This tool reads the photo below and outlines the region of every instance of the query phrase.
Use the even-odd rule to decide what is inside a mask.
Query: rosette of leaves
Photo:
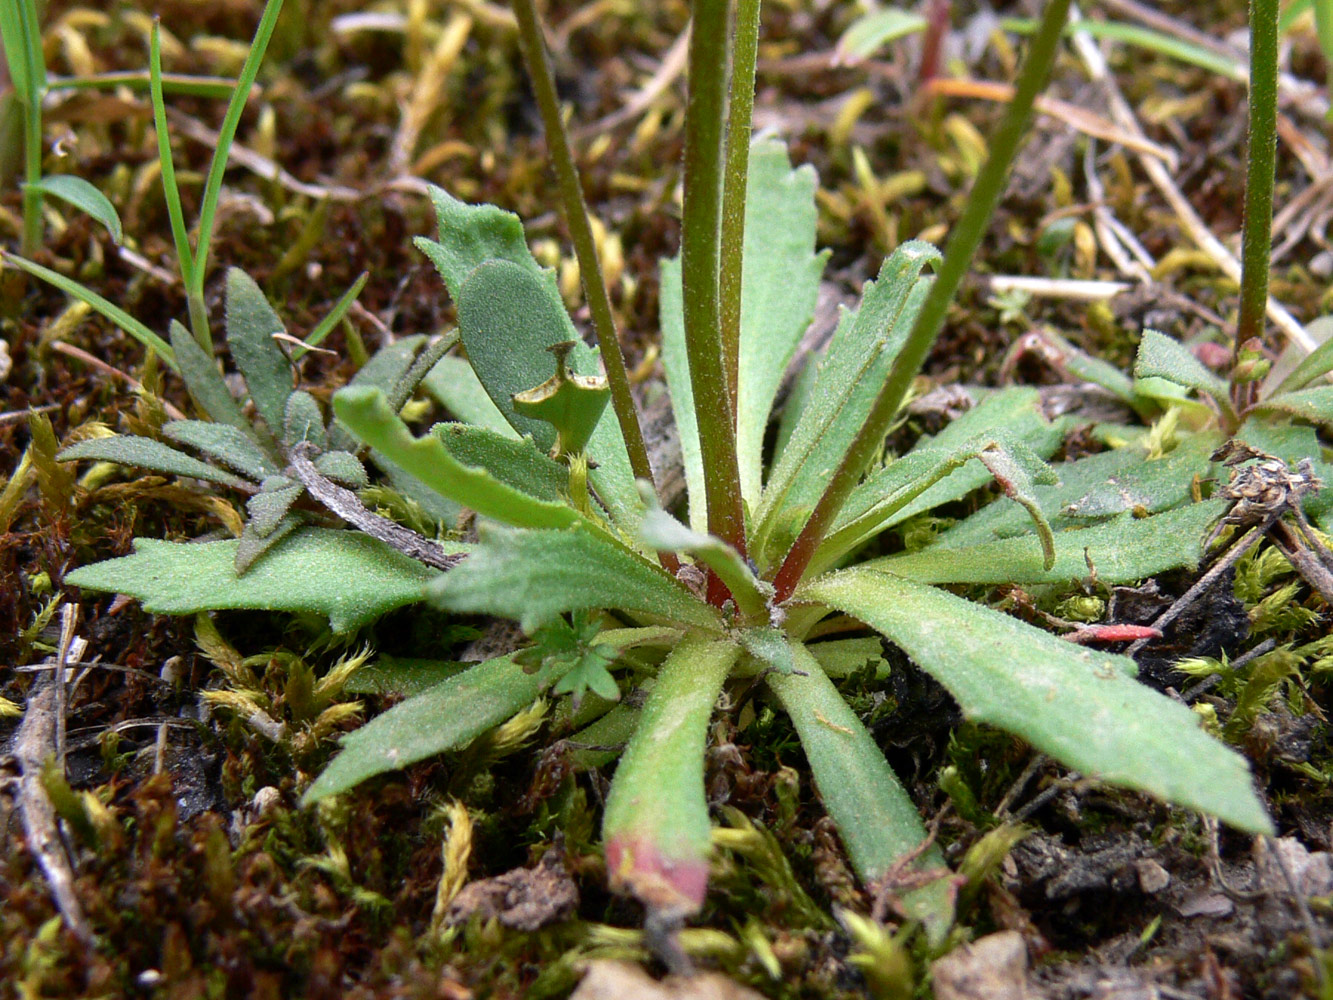
[[[226,278],[226,340],[253,409],[234,397],[215,361],[178,321],[171,324],[170,339],[180,373],[199,409],[211,419],[170,420],[161,427],[161,439],[124,434],[86,440],[61,451],[59,459],[106,461],[214,484],[246,495],[246,520],[239,540],[183,546],[136,540],[136,555],[83,568],[70,576],[73,585],[140,594],[152,609],[170,611],[233,607],[307,608],[327,613],[341,630],[415,597],[427,566],[448,565],[454,548],[442,547],[367,510],[354,493],[370,485],[359,442],[335,420],[328,420],[313,395],[295,387],[294,354],[305,349],[291,337],[255,282],[241,270],[231,268]],[[441,342],[423,352],[425,336],[403,338],[377,352],[355,376],[352,384],[379,387],[402,404],[449,343]],[[380,462],[400,495],[425,499],[427,512],[442,519],[457,512],[390,465]],[[399,560],[362,537],[314,526],[330,523],[330,511],[413,557]],[[264,559],[285,539],[304,528],[304,535],[269,566]]]
[[[842,319],[825,355],[811,365],[780,419],[776,452],[766,463],[763,443],[780,381],[812,313],[824,257],[814,252],[814,173],[791,168],[782,144],[762,140],[752,149],[748,190],[736,434],[737,479],[747,513],[746,552],[708,532],[700,431],[682,332],[679,264],[666,262],[662,286],[664,357],[689,485],[688,526],[614,472],[628,464],[610,412],[591,437],[593,503],[581,511],[569,502],[546,452],[559,433],[522,415],[512,401],[549,372],[547,348],[570,338],[572,327],[550,276],[531,259],[517,218],[490,206],[467,206],[435,190],[441,240],[421,241],[458,305],[459,331],[472,367],[457,383],[435,386],[446,397],[482,386],[528,471],[507,464],[506,490],[485,498],[443,471],[448,451],[438,434],[414,437],[378,389],[351,386],[334,396],[335,413],[367,444],[484,519],[480,542],[460,565],[426,585],[425,598],[442,609],[513,617],[538,641],[533,650],[484,662],[404,702],[347,737],[342,751],[306,794],[309,802],[337,793],[372,775],[463,745],[546,691],[591,687],[600,697],[580,713],[589,727],[572,739],[593,746],[624,742],[603,820],[610,877],[661,916],[694,912],[706,892],[709,825],[702,773],[709,716],[725,686],[755,683],[791,716],[823,799],[858,873],[872,886],[897,872],[942,866],[933,847],[905,862],[927,839],[921,818],[834,681],[864,663],[864,648],[825,636],[830,616],[846,615],[878,631],[942,681],[969,716],[1015,733],[1081,772],[1217,815],[1244,830],[1270,828],[1241,758],[1204,733],[1189,710],[1137,683],[1130,659],[1085,649],[939,587],[943,584],[1072,585],[1094,573],[1102,583],[1135,581],[1165,569],[1197,563],[1206,526],[1220,508],[1174,488],[1186,451],[1154,462],[1139,444],[1053,468],[1043,462],[1062,442],[1062,426],[1043,417],[1035,390],[978,391],[978,405],[906,454],[868,466],[788,594],[779,592],[780,568],[837,466],[870,414],[876,393],[916,317],[939,254],[922,243],[901,246]],[[941,504],[975,494],[994,483],[1001,497],[918,551],[860,560],[875,536]],[[904,907],[938,936],[951,920],[948,884],[938,881],[904,894]],[[1101,488],[1115,477],[1147,497],[1145,509]],[[574,372],[595,375],[595,355],[580,346],[569,358]],[[725,599],[710,602],[706,578],[720,580]],[[664,566],[667,551],[685,567],[675,575]],[[608,698],[638,687],[647,697]],[[632,668],[614,658],[633,649]]]

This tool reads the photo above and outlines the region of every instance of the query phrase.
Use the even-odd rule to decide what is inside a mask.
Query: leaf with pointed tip
[[[870,889],[925,843],[928,835],[917,809],[891,769],[878,745],[803,644],[793,642],[790,646],[795,672],[767,674],[765,681],[777,695],[796,728],[826,811],[835,823],[858,876]],[[943,876],[902,897],[908,913],[924,924],[931,942],[941,942],[953,920],[953,893],[939,846],[931,846],[908,865],[910,871],[938,870]]]
[[[556,442],[550,454],[556,459],[583,454],[610,399],[610,390],[605,377],[578,375],[567,371],[565,357],[574,342],[554,345],[551,350],[558,357],[556,374],[538,386],[513,394],[512,399],[515,412],[550,424],[556,430]]]
[[[451,196],[441,188],[432,185],[427,188],[436,213],[440,242],[420,237],[413,240],[416,247],[430,259],[443,279],[451,297],[457,303],[463,283],[478,266],[490,260],[505,260],[520,266],[535,275],[541,275],[552,291],[558,293],[554,273],[543,269],[536,262],[527,246],[522,222],[516,215],[489,204],[469,205]]]
[[[1333,370],[1333,337],[1329,337],[1312,352],[1304,357],[1296,366],[1277,386],[1270,396],[1274,396],[1302,389],[1314,381],[1323,377]],[[1329,317],[1320,317],[1326,323]]]
[[[260,559],[276,545],[306,523],[300,515],[286,514],[266,534],[260,535],[253,520],[247,522],[244,526],[236,547],[233,562],[234,571],[238,577],[244,574]]]
[[[387,395],[411,367],[421,347],[428,339],[423,333],[405,337],[383,346],[372,355],[353,377],[348,385],[373,386],[382,389]],[[359,445],[354,435],[334,417],[330,422],[328,430],[328,447],[336,450],[355,451]]]
[[[1278,412],[1323,425],[1333,425],[1333,385],[1323,385],[1291,392],[1285,392],[1264,400],[1255,408],[1256,412],[1265,413]]]
[[[346,451],[329,451],[321,454],[316,458],[314,464],[322,476],[355,490],[362,489],[368,485],[368,477],[365,468],[356,456]]]
[[[304,492],[304,486],[296,484],[264,490],[251,496],[247,502],[247,512],[249,516],[249,525],[253,530],[254,534],[261,538],[266,537],[278,524]]]
[[[1143,446],[1136,444],[1055,466],[1061,484],[1053,486],[1034,486],[1032,492],[1055,532],[1086,526],[1090,519],[1117,516],[1127,513],[1142,516],[1190,504],[1196,477],[1202,479],[1214,474],[1209,456],[1222,440],[1219,434],[1209,432],[1191,435],[1165,456],[1149,460]],[[990,504],[939,536],[933,544],[940,547],[963,548],[1025,533],[1030,523],[1027,514],[1008,505]]]
[[[811,564],[811,573],[825,569],[881,531],[912,514],[960,498],[997,476],[996,472],[1006,473],[1029,517],[1038,525],[1044,551],[1049,543],[1049,520],[1035,499],[1035,486],[1056,484],[1056,474],[1041,458],[1056,448],[1061,437],[1058,428],[1045,422],[1033,408],[1022,404],[1025,398],[1035,403],[1036,394],[1022,389],[1017,396],[1001,393],[959,418],[935,439],[869,475],[852,493]],[[990,432],[964,439],[961,432],[986,427]],[[1033,438],[1042,451],[1035,451],[1024,442],[1025,436]]]
[[[1127,513],[1089,527],[1066,528],[1053,536],[1054,562],[1044,567],[1040,551],[1027,536],[1007,537],[965,547],[930,546],[916,552],[890,556],[863,564],[923,583],[1030,584],[1043,583],[1063,584],[1087,578],[1095,567],[1097,579],[1106,584],[1131,583],[1173,568],[1198,566],[1209,526],[1223,513],[1225,505],[1222,500],[1210,500],[1139,519]]]
[[[323,415],[317,402],[312,395],[304,391],[293,391],[288,398],[285,406],[283,438],[285,446],[290,449],[303,442],[309,442],[320,450],[324,449],[327,445]]]
[[[334,409],[339,418],[360,439],[403,470],[443,496],[448,497],[484,516],[526,527],[564,527],[580,521],[582,516],[564,503],[537,499],[499,480],[487,470],[464,464],[453,457],[436,434],[414,437],[399,416],[388,408],[383,391],[377,388],[350,386],[334,395]]]
[[[1255,794],[1245,759],[1208,736],[1191,710],[1134,681],[1132,660],[1076,646],[1008,616],[946,592],[872,569],[860,567],[829,575],[798,590],[797,599],[815,601],[854,616],[884,634],[945,686],[970,718],[1005,729],[1089,777],[1137,789],[1172,802],[1212,814],[1239,829],[1271,834],[1273,824]]]
[[[914,241],[903,244],[885,261],[877,281],[867,284],[855,320],[839,324],[801,419],[769,479],[756,513],[755,552],[761,565],[786,553],[767,552],[767,539],[777,524],[785,522],[790,514],[813,507],[870,412],[878,392],[915,319],[930,284],[921,273],[940,260],[939,252],[927,244]]]
[[[370,777],[397,769],[446,751],[462,749],[487,730],[503,722],[535,700],[552,674],[528,674],[506,655],[480,663],[404,701],[343,738],[341,750],[301,799],[307,805],[349,789]]]
[[[62,450],[56,457],[61,461],[89,460],[106,461],[168,474],[204,480],[235,488],[254,489],[246,481],[220,468],[203,462],[152,439],[134,436],[123,435],[82,441]]]
[[[612,779],[603,821],[607,868],[612,887],[633,892],[654,915],[671,919],[694,913],[702,904],[707,886],[710,828],[704,784],[704,763],[709,720],[718,695],[740,650],[734,643],[693,638],[676,647],[663,664],[635,730]]]
[[[709,629],[718,627],[718,615],[669,574],[620,545],[578,526],[565,530],[531,530],[487,529],[470,557],[430,587],[427,596],[437,606],[453,611],[494,614],[517,619],[529,633],[559,614],[582,609],[614,608]]]
[[[1227,413],[1230,409],[1229,389],[1226,382],[1203,365],[1188,349],[1172,338],[1153,330],[1145,330],[1135,361],[1135,374],[1138,379],[1161,378],[1181,386],[1194,389],[1213,398]]]
[[[923,31],[927,25],[926,18],[917,12],[894,7],[874,9],[853,21],[840,37],[835,48],[835,59],[845,64],[853,65],[872,55],[885,45],[909,35]]]
[[[283,433],[287,400],[292,392],[292,371],[290,362],[272,335],[285,333],[285,328],[255,281],[238,268],[230,268],[226,276],[226,338],[233,360],[245,379],[249,394],[270,432],[277,436]]]
[[[177,420],[166,423],[162,428],[163,435],[174,442],[193,448],[211,457],[253,480],[259,481],[280,471],[250,436],[230,424],[198,420]]]
[[[49,175],[23,186],[37,189],[48,195],[64,201],[88,215],[101,224],[108,230],[115,244],[120,245],[124,239],[121,221],[115,207],[102,191],[83,178],[72,175]]]
[[[78,568],[65,578],[68,584],[86,589],[121,593],[139,599],[150,613],[191,614],[204,610],[249,609],[292,612],[305,611],[327,615],[334,632],[343,633],[362,626],[389,611],[421,599],[423,586],[440,574],[360,532],[310,528],[292,534],[241,577],[233,569],[238,540],[197,543],[175,543],[152,539],[135,539],[135,554]],[[450,550],[466,553],[467,546],[457,545]]]
[[[766,665],[766,669],[789,675],[796,667],[791,646],[782,630],[774,627],[758,627],[746,629],[740,633],[739,640],[744,649],[755,659]]]

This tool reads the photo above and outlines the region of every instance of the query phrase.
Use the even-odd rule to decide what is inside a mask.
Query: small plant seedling
[[[432,190],[440,238],[418,241],[454,300],[466,362],[441,364],[428,383],[451,411],[473,417],[414,434],[400,413],[405,397],[368,378],[336,393],[331,430],[289,388],[256,323],[232,345],[274,449],[247,437],[286,482],[249,481],[271,522],[289,516],[301,487],[320,499],[296,467],[339,431],[342,451],[366,449],[400,481],[478,515],[479,540],[449,546],[449,567],[426,564],[386,540],[298,525],[240,575],[236,542],[139,542],[134,555],[75,570],[69,584],[132,594],[150,609],[182,613],[234,606],[318,610],[344,630],[415,598],[449,611],[514,618],[534,643],[473,666],[408,699],[346,737],[340,753],[304,794],[308,803],[344,792],[368,778],[468,744],[548,691],[578,700],[582,744],[623,744],[606,803],[603,832],[610,883],[640,898],[657,926],[670,926],[698,910],[707,890],[710,821],[703,776],[710,717],[725,688],[753,690],[788,714],[856,873],[940,941],[953,919],[953,891],[916,808],[835,682],[849,667],[831,635],[848,626],[877,631],[943,684],[970,718],[1006,729],[1084,774],[1211,814],[1245,831],[1272,829],[1243,759],[1204,732],[1189,709],[1135,682],[1132,660],[1080,647],[941,587],[954,584],[1056,584],[1135,581],[1169,568],[1194,565],[1222,500],[1196,500],[1169,472],[1194,451],[1149,462],[1146,443],[1052,468],[1063,428],[1040,415],[1034,390],[991,391],[945,429],[898,459],[880,453],[988,222],[1058,47],[1068,0],[1049,2],[1031,43],[1008,111],[944,255],[919,241],[899,246],[867,286],[781,418],[775,455],[764,451],[779,384],[811,317],[825,257],[815,252],[815,178],[810,167],[793,169],[781,142],[749,139],[748,102],[734,95],[752,87],[755,18],[738,17],[734,39],[723,4],[697,0],[691,46],[681,257],[662,263],[662,350],[689,488],[684,521],[658,505],[610,316],[594,306],[600,353],[584,343],[563,305],[553,275],[534,260],[517,216]],[[586,223],[531,2],[514,4],[577,249]],[[910,518],[994,483],[1004,495],[917,551],[864,559],[867,543]],[[231,277],[227,337],[246,309],[268,316],[243,279]],[[605,296],[594,261],[579,256],[591,303]],[[65,457],[128,457],[91,442]],[[1110,468],[1133,486],[1125,495],[1102,491]]]

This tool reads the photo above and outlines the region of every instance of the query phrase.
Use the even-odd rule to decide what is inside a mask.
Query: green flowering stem
[[[1239,314],[1233,348],[1233,366],[1241,363],[1245,344],[1253,339],[1263,342],[1269,278],[1276,151],[1276,116],[1278,37],[1278,0],[1251,0],[1249,11],[1250,37],[1250,69],[1248,107],[1249,124],[1243,230]],[[1231,390],[1234,408],[1240,413],[1254,401],[1257,384],[1253,379],[1242,382],[1233,379]]]
[[[1022,64],[1013,97],[992,141],[989,155],[978,174],[962,214],[949,239],[939,272],[875,402],[870,415],[848,450],[774,579],[778,602],[790,597],[851,491],[880,448],[893,419],[942,328],[950,304],[968,270],[1006,184],[1012,162],[1029,129],[1035,99],[1047,83],[1067,16],[1071,0],[1050,0]]]

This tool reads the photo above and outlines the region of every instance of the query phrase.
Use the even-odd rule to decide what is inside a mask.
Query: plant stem
[[[520,45],[543,121],[550,158],[555,169],[566,220],[579,264],[581,278],[604,363],[613,407],[624,438],[635,477],[653,483],[653,475],[630,387],[626,368],[577,169],[561,115],[555,83],[534,0],[513,0],[512,5],[518,24]]]
[[[198,220],[198,234],[193,261],[193,279],[187,291],[192,332],[203,347],[211,352],[213,348],[204,299],[204,287],[215,216],[230,150],[250,91],[282,8],[283,0],[267,0],[259,25],[233,91],[218,137],[217,144],[207,177]]]
[[[738,407],[738,383],[745,224],[752,114],[753,110],[761,0],[738,0],[728,116],[721,242],[720,296],[722,349],[733,421]]]
[[[24,65],[26,92],[20,95],[24,108],[25,160],[25,186],[23,194],[23,230],[21,248],[24,256],[31,256],[41,247],[43,231],[43,193],[38,185],[42,179],[43,131],[42,124],[42,101],[45,84],[44,56],[42,52],[40,29],[33,0],[17,0],[16,4],[21,32],[21,43]]]
[[[694,0],[689,53],[689,91],[685,131],[683,212],[681,256],[684,332],[701,449],[709,530],[744,554],[746,543],[733,410],[730,404],[724,365],[719,296],[720,227],[722,200],[723,123],[725,111],[729,16],[727,0]],[[719,603],[725,589],[710,585],[710,600]]]
[[[1233,366],[1239,362],[1244,343],[1254,338],[1263,341],[1269,277],[1276,150],[1276,112],[1278,41],[1278,0],[1251,0],[1249,8],[1250,38],[1250,68],[1248,106],[1249,124],[1242,247],[1242,266],[1239,315],[1233,346]],[[1234,406],[1239,414],[1252,402],[1256,387],[1254,382],[1237,382],[1233,380],[1231,391]]]
[[[990,152],[976,179],[961,216],[949,238],[939,273],[866,421],[844,457],[774,579],[778,602],[790,597],[846,499],[875,456],[911,384],[939,334],[954,296],[968,269],[1003,192],[1012,162],[1028,131],[1035,99],[1048,82],[1071,0],[1049,0],[1021,68],[1012,99],[992,141]]]

